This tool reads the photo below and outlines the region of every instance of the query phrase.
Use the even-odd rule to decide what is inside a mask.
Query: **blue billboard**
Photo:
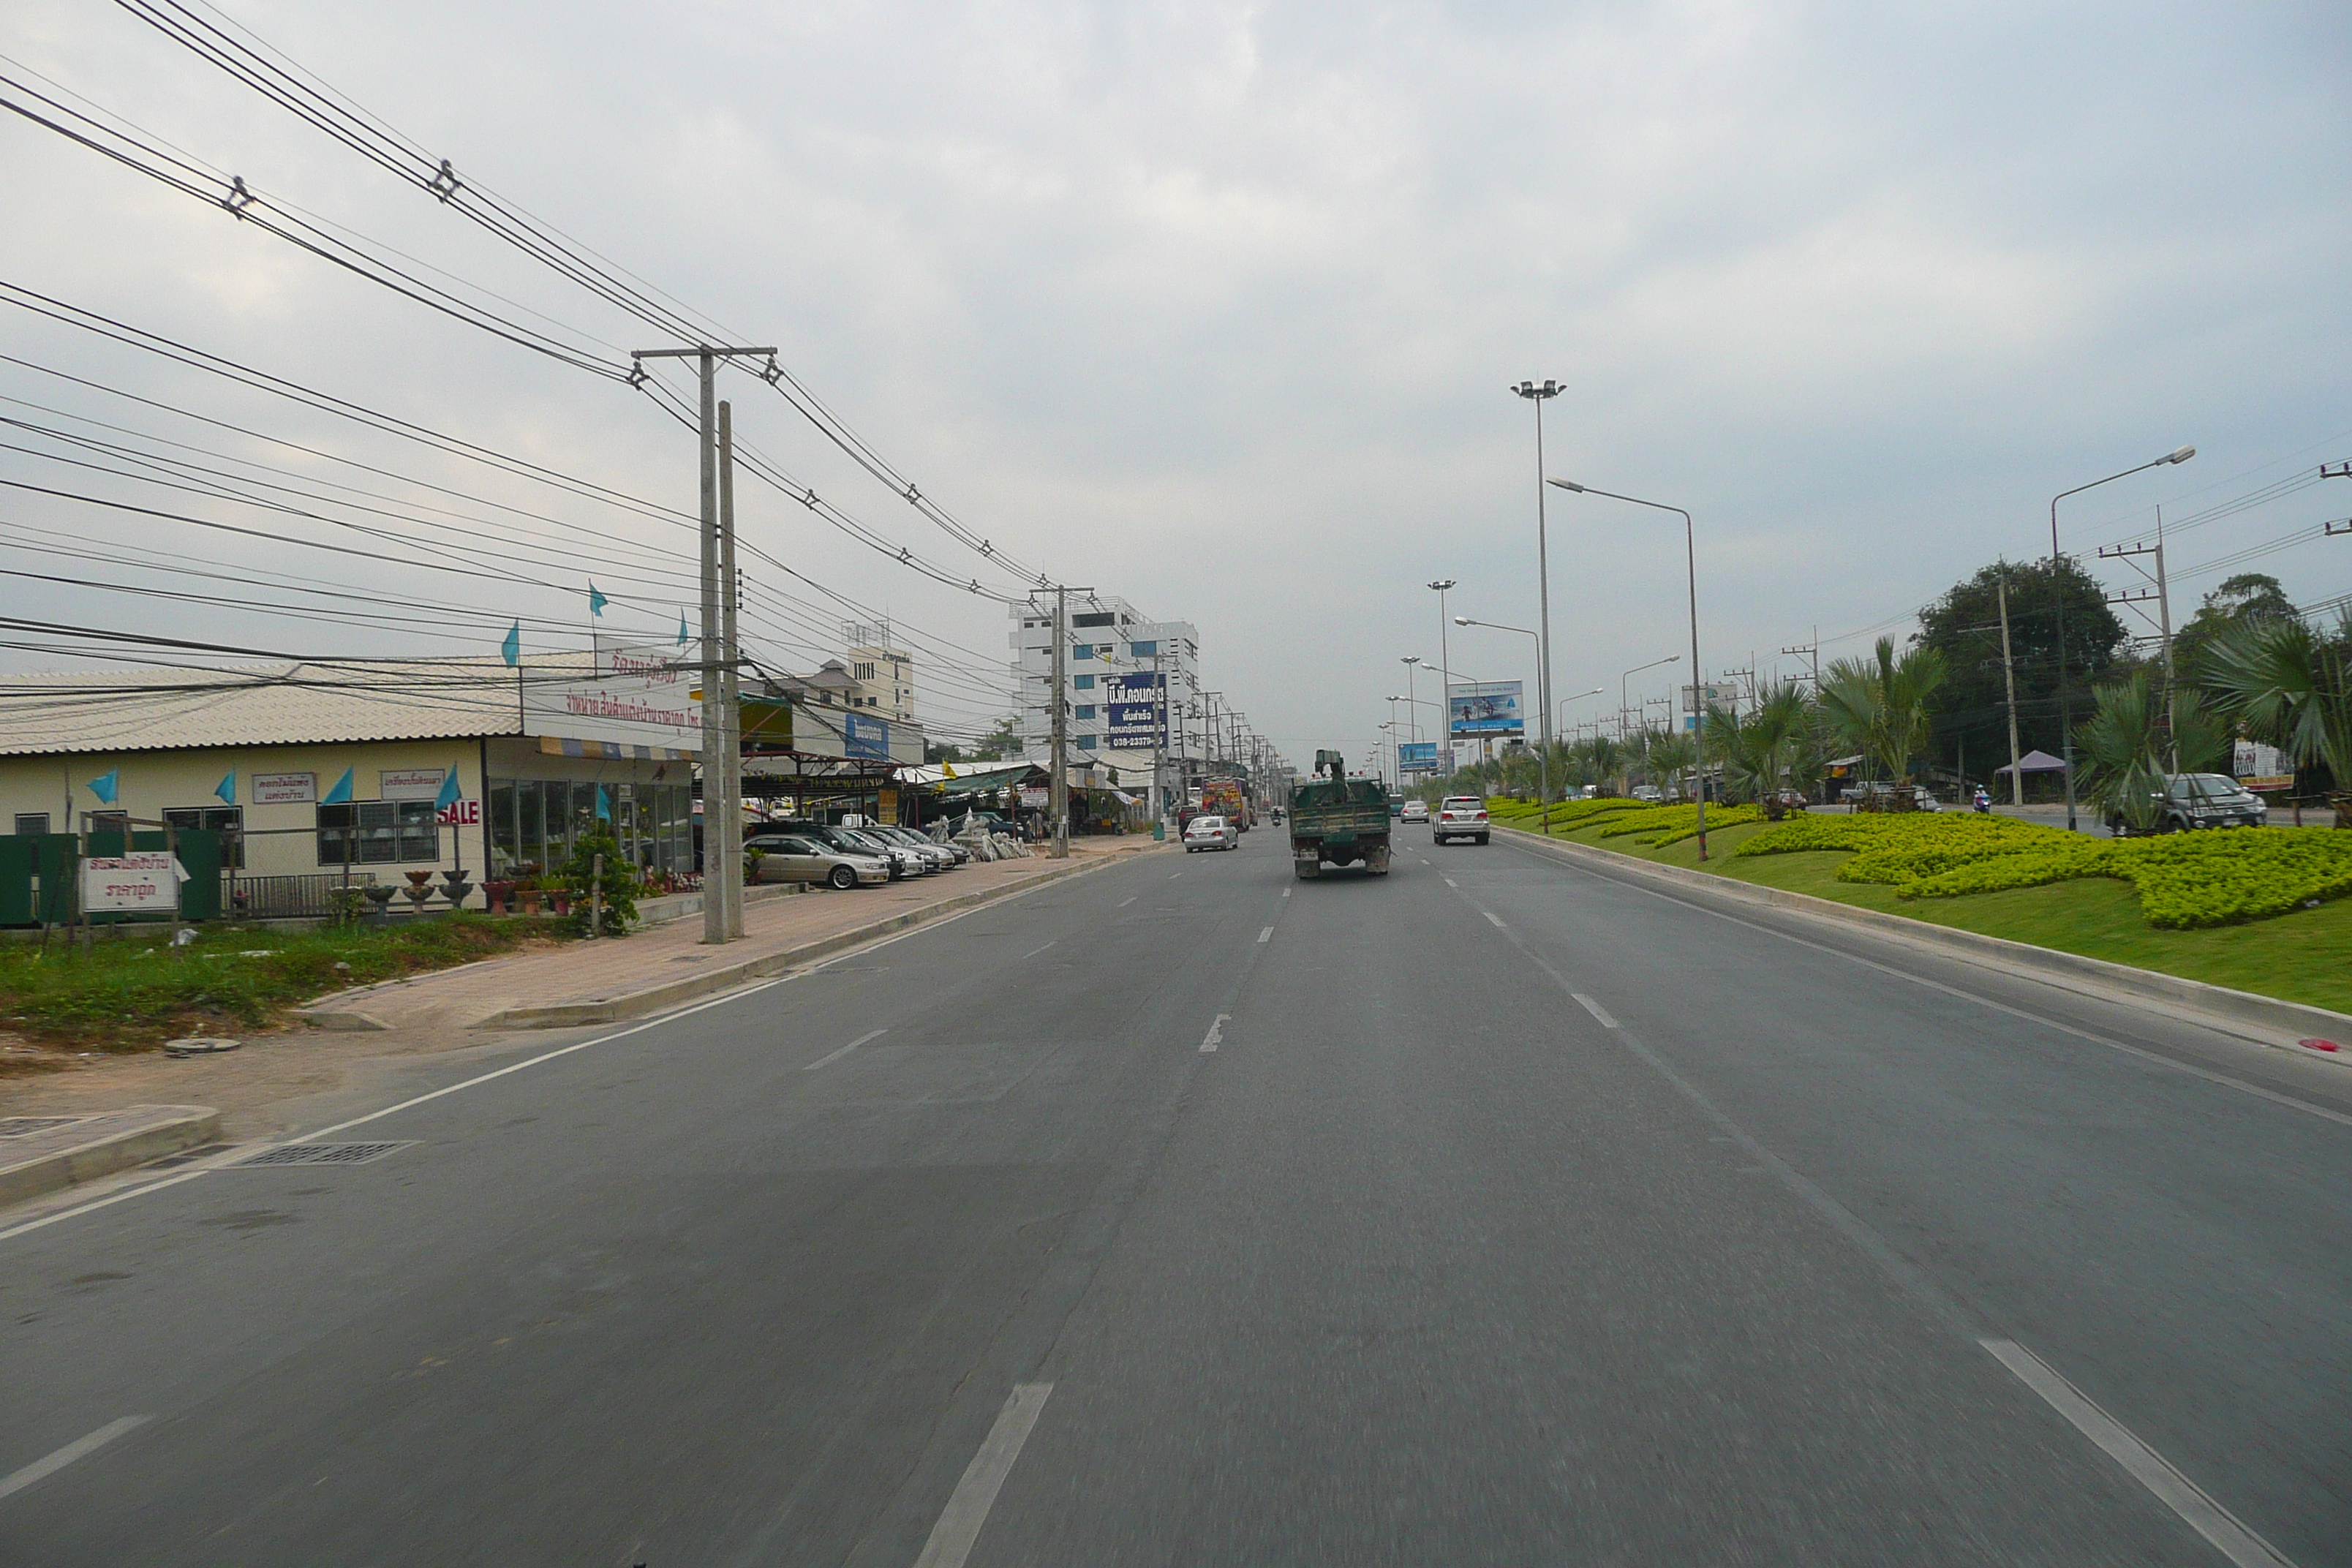
[[[1436,742],[1399,742],[1397,752],[1400,771],[1407,773],[1436,771],[1438,766]]]
[[[889,726],[886,721],[855,714],[846,714],[843,735],[845,757],[889,760]]]
[[[1162,674],[1148,672],[1105,678],[1102,688],[1114,694],[1104,702],[1106,738],[1111,746],[1140,748],[1166,745],[1166,716]]]
[[[1450,735],[1502,738],[1524,735],[1525,730],[1521,710],[1522,682],[1517,681],[1452,683],[1447,688]]]

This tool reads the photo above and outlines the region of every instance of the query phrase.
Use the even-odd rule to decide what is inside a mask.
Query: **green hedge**
[[[1734,853],[1744,856],[1821,850],[1851,850],[1853,857],[1836,872],[1839,880],[1892,885],[1900,898],[1949,897],[2102,876],[2131,882],[2138,891],[2144,918],[2159,928],[2192,929],[2273,916],[2352,891],[2352,835],[2329,828],[2270,828],[2211,831],[2152,838],[2101,839],[1995,816],[1861,815],[1806,815],[1756,835]]]

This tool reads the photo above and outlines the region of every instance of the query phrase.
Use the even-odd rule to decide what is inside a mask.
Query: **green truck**
[[[1379,780],[1347,778],[1341,752],[1325,750],[1317,752],[1314,776],[1293,788],[1289,807],[1289,828],[1296,876],[1305,879],[1318,878],[1325,862],[1337,866],[1362,865],[1372,875],[1386,875],[1390,861],[1391,803],[1388,790]]]

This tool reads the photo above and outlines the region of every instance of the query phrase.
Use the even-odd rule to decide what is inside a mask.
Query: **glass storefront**
[[[492,879],[503,879],[525,874],[524,866],[543,873],[559,867],[569,858],[572,843],[596,823],[598,784],[585,780],[491,780],[487,799]],[[691,792],[688,784],[603,784],[613,833],[640,871],[687,872],[693,868]]]

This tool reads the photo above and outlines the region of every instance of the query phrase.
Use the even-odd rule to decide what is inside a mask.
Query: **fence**
[[[237,919],[324,918],[337,912],[337,891],[344,883],[344,873],[339,871],[288,875],[254,876],[225,871],[222,879],[221,910]],[[354,887],[371,886],[376,880],[372,873],[352,872],[349,884]]]

